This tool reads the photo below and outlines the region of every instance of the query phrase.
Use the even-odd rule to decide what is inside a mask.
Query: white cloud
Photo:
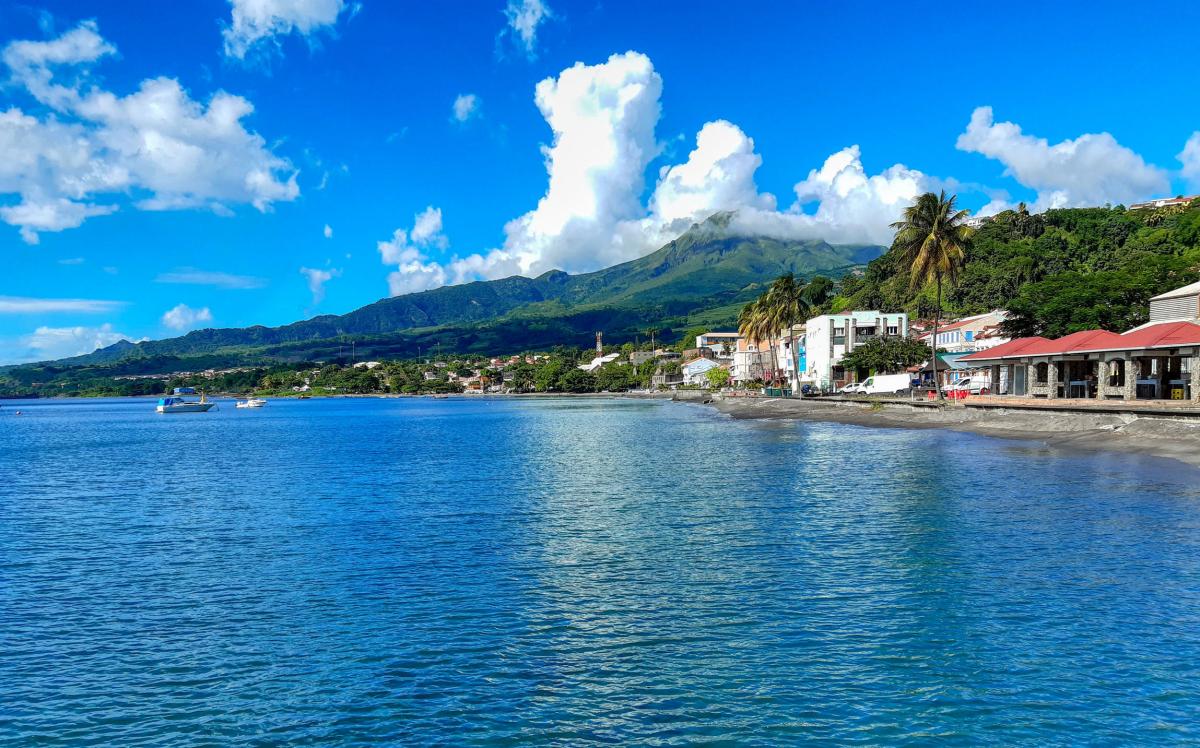
[[[647,56],[629,51],[592,66],[580,63],[536,84],[535,102],[554,134],[551,145],[542,147],[550,184],[535,209],[507,223],[505,245],[484,255],[474,255],[451,263],[451,274],[456,280],[474,276],[499,277],[516,273],[535,274],[554,268],[572,271],[609,265],[641,254],[645,244],[636,227],[622,224],[645,215],[639,200],[644,184],[644,171],[659,149],[653,132],[659,116],[662,81]]]
[[[223,272],[205,271],[189,267],[183,267],[171,272],[159,274],[154,280],[159,283],[203,285],[227,289],[239,289],[244,290],[261,288],[267,285],[267,279],[259,277],[233,274]]]
[[[88,218],[117,211],[117,205],[96,203],[97,197],[138,195],[137,208],[155,210],[201,207],[228,214],[230,204],[250,204],[263,212],[276,202],[294,200],[299,193],[293,165],[270,150],[261,136],[245,129],[242,120],[253,112],[253,105],[241,97],[218,91],[205,105],[193,99],[177,80],[163,77],[145,80],[135,92],[124,97],[88,84],[91,64],[116,51],[99,34],[95,24],[88,21],[51,42],[17,41],[5,46],[2,57],[14,80],[51,112],[42,119],[14,107],[0,113],[0,195],[16,195],[20,202],[0,207],[0,219],[19,228],[25,241],[36,244],[39,232],[53,232],[78,227]]]
[[[123,302],[104,300],[80,299],[53,299],[7,296],[0,296],[0,314],[37,314],[66,312],[79,313],[105,313],[113,311],[123,306]]]
[[[957,149],[978,153],[999,161],[1005,166],[1005,172],[1021,184],[1037,191],[1037,199],[1031,209],[1038,211],[1053,208],[1101,205],[1107,203],[1127,203],[1170,193],[1170,181],[1166,171],[1145,162],[1142,156],[1119,144],[1110,133],[1087,134],[1052,145],[1045,139],[1025,134],[1020,126],[1011,122],[994,123],[992,107],[978,107],[973,113],[966,129],[957,139]]]
[[[507,32],[512,35],[517,45],[523,49],[528,57],[532,59],[536,55],[537,35],[538,27],[553,16],[549,6],[542,0],[509,0],[505,9],[505,13],[508,25]]]
[[[325,296],[325,284],[334,278],[341,275],[341,269],[332,269],[326,270],[301,267],[299,272],[306,277],[307,281],[308,287],[312,295],[312,305],[315,306],[321,302]]]
[[[185,304],[180,303],[163,314],[161,318],[162,324],[171,329],[179,331],[193,329],[206,322],[211,322],[213,318],[210,309],[206,307],[194,309]]]
[[[324,224],[323,234],[326,239],[331,239],[333,236],[333,230],[329,224]]]
[[[73,257],[71,258],[64,258],[57,260],[57,264],[64,265],[77,265],[85,263],[85,258],[81,257]]]
[[[737,126],[724,119],[705,124],[697,135],[696,146],[685,163],[660,169],[660,178],[650,201],[651,222],[660,225],[660,229],[677,235],[697,220],[701,220],[715,212],[743,208],[775,209],[775,197],[769,194],[759,194],[753,176],[763,160],[754,150],[754,142]]]
[[[415,215],[412,229],[407,231],[401,227],[395,230],[390,240],[378,241],[377,246],[383,264],[399,266],[388,277],[389,289],[392,296],[424,290],[446,284],[448,276],[446,270],[439,264],[428,260],[423,251],[431,248],[445,249],[450,245],[443,231],[441,208],[429,207]]]
[[[479,99],[475,94],[460,94],[455,99],[452,106],[452,119],[459,123],[465,123],[472,118],[478,116]]]
[[[684,163],[663,167],[647,205],[642,203],[645,169],[661,150],[654,133],[659,116],[662,81],[645,55],[631,51],[590,67],[581,63],[537,84],[535,101],[553,131],[553,143],[543,148],[549,186],[534,210],[507,223],[503,247],[438,264],[425,256],[402,229],[378,247],[386,263],[400,265],[389,279],[393,295],[473,279],[538,274],[554,268],[581,273],[645,255],[717,211],[736,211],[734,227],[747,232],[787,238],[819,238],[834,242],[888,243],[893,235],[889,226],[917,194],[946,183],[899,164],[873,175],[865,170],[858,145],[837,152],[795,186],[796,200],[787,210],[778,210],[775,196],[758,191],[754,176],[762,161],[751,138],[734,124],[722,119],[705,124],[697,134],[695,146]]]
[[[243,59],[252,48],[261,43],[273,42],[278,45],[276,37],[285,36],[294,32],[306,37],[322,28],[333,26],[342,12],[348,8],[344,0],[230,0],[231,10],[231,24],[223,30],[225,55]]]
[[[1184,149],[1177,157],[1182,163],[1182,175],[1190,184],[1192,189],[1200,190],[1200,130],[1193,133],[1186,143]]]
[[[77,326],[56,328],[46,326],[38,327],[35,332],[22,338],[21,342],[26,349],[23,360],[30,361],[51,360],[87,354],[130,337],[114,330],[112,324],[107,323],[96,327]]]

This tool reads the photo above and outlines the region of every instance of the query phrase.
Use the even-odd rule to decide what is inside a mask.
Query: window
[[[887,335],[898,335],[898,326],[894,325],[889,325],[887,328]]]
[[[1043,362],[1035,365],[1035,383],[1044,384],[1048,382],[1048,364]]]

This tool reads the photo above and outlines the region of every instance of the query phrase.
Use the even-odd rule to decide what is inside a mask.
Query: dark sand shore
[[[1200,468],[1200,418],[1158,416],[1150,417],[1131,414],[1044,412],[1025,410],[987,410],[950,406],[942,408],[916,407],[901,404],[871,405],[866,403],[829,400],[800,400],[759,397],[725,397],[697,392],[675,393],[674,400],[705,405],[736,419],[780,419],[831,422],[882,428],[941,428],[1001,438],[1035,440],[1055,449],[1117,452],[1124,454],[1142,454],[1173,459]]]

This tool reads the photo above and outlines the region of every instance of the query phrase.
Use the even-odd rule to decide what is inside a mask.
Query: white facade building
[[[999,334],[999,327],[1008,316],[1004,310],[994,310],[987,313],[963,318],[940,325],[938,329],[936,349],[950,353],[969,353],[989,348],[1006,342],[1010,339]],[[932,347],[932,330],[919,338]]]
[[[683,384],[688,385],[706,384],[707,380],[706,373],[710,370],[721,366],[713,360],[706,358],[700,358],[682,365]]]
[[[885,313],[878,311],[853,311],[824,315],[807,320],[804,340],[805,366],[801,379],[812,382],[824,390],[839,388],[847,384],[853,373],[844,371],[840,364],[842,357],[867,340],[883,336],[906,336],[908,332],[908,316],[904,313]]]

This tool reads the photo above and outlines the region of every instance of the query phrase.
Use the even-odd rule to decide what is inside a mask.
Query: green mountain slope
[[[87,355],[55,363],[72,366],[106,365],[133,371],[145,370],[153,361],[166,367],[195,365],[201,358],[210,365],[256,361],[330,358],[346,353],[352,341],[360,355],[385,356],[416,355],[416,349],[440,344],[444,350],[504,352],[562,344],[586,344],[595,330],[604,330],[608,340],[620,343],[652,324],[668,329],[686,325],[690,317],[717,309],[734,309],[757,294],[763,285],[782,273],[839,275],[880,255],[883,248],[869,245],[832,245],[819,240],[781,240],[731,235],[728,229],[730,214],[717,214],[648,256],[598,271],[576,275],[554,270],[534,278],[516,276],[493,281],[475,282],[380,300],[344,315],[326,315],[283,326],[199,330],[177,338],[136,343],[122,342]],[[728,325],[737,312],[724,313]]]

